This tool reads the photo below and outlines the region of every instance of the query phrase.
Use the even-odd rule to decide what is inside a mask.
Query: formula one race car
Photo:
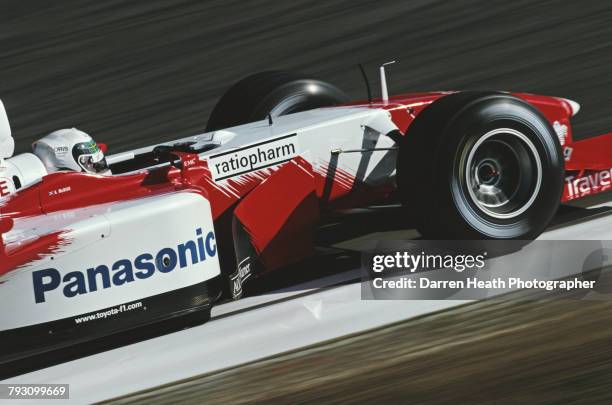
[[[0,112],[0,236],[0,306],[4,309],[0,316],[1,361],[112,333],[199,310],[205,320],[220,289],[233,299],[242,296],[244,283],[264,273],[282,268],[313,254],[313,236],[322,217],[333,211],[400,200],[405,218],[410,218],[424,238],[467,239],[534,239],[545,229],[561,202],[608,190],[612,181],[612,134],[574,142],[569,119],[579,111],[578,103],[562,98],[501,92],[432,92],[387,97],[384,66],[381,70],[382,98],[352,103],[332,84],[287,73],[269,72],[252,75],[235,84],[218,102],[203,134],[107,157],[112,177],[65,170],[49,174],[31,153],[12,157],[13,141],[3,107]]]

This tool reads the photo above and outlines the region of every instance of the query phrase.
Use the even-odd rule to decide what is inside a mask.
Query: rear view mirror
[[[14,140],[11,134],[11,130],[6,112],[2,101],[0,101],[0,159],[9,158],[13,155],[14,151]]]

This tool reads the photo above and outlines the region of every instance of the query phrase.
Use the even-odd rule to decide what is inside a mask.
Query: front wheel
[[[399,188],[405,207],[411,211],[423,236],[430,239],[534,239],[544,230],[557,210],[562,192],[564,167],[560,145],[550,124],[536,109],[516,97],[497,93],[458,93],[443,98],[426,109],[417,118],[402,141],[398,163]]]

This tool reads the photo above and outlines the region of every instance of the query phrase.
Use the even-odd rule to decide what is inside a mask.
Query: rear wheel
[[[275,117],[316,108],[341,104],[348,100],[347,96],[335,86],[323,81],[286,72],[270,71],[251,75],[241,80],[228,90],[213,109],[206,128],[207,132],[265,119],[268,114]]]
[[[543,231],[557,210],[562,192],[564,167],[560,145],[550,124],[538,111],[524,101],[506,94],[465,92],[451,95],[437,101],[421,113],[402,140],[398,162],[398,182],[403,203],[415,219],[419,230],[426,239],[533,239]]]

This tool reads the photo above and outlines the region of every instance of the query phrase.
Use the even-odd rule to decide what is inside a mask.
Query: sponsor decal
[[[60,154],[60,155],[68,153],[70,149],[69,148],[68,146],[58,146],[54,148],[55,153]]]
[[[230,276],[230,281],[232,288],[232,294],[235,299],[241,296],[243,288],[242,287],[244,282],[252,275],[250,257],[248,257],[241,261],[238,265],[238,269],[234,274]]]
[[[612,185],[612,169],[608,169],[600,171],[591,172],[579,177],[569,176],[565,178],[569,199],[576,198],[610,189]]]
[[[566,124],[562,124],[558,121],[554,121],[553,124],[553,128],[555,131],[562,146],[565,145],[567,137],[568,132],[568,128]]]
[[[277,165],[288,161],[297,156],[298,152],[297,138],[297,134],[295,133],[226,152],[209,156],[209,166],[214,181],[224,180],[232,177]]]
[[[142,302],[137,302],[129,304],[123,304],[117,307],[111,308],[111,309],[95,313],[81,317],[74,318],[75,323],[79,324],[115,316],[122,314],[124,312],[134,311],[132,310],[139,309],[146,310]]]
[[[16,191],[15,188],[13,181],[7,178],[1,177],[0,178],[0,199],[1,199],[8,196],[12,194]]]
[[[563,150],[564,160],[566,161],[570,161],[572,156],[573,148],[566,146]]]
[[[54,268],[48,268],[32,272],[32,277],[35,303],[45,303],[49,294],[62,294],[67,298],[73,298],[80,295],[90,294],[103,289],[118,287],[129,284],[152,277],[159,273],[169,273],[178,268],[184,268],[205,261],[207,257],[214,257],[217,253],[217,249],[214,232],[211,231],[204,235],[201,228],[197,228],[195,240],[190,240],[174,247],[164,247],[154,254],[145,252],[133,258],[120,259],[111,264],[102,264],[89,268],[84,271],[71,271],[63,275],[60,271]]]

